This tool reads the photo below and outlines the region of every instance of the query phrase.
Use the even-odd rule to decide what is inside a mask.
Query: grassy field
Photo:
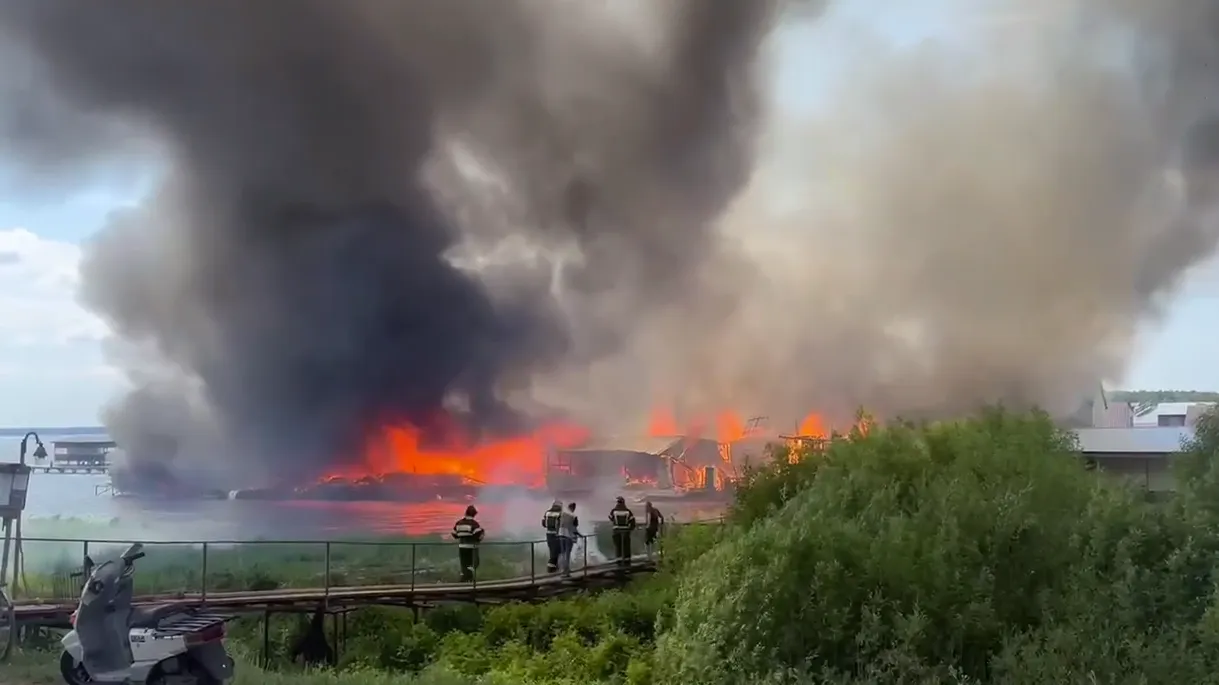
[[[455,582],[459,577],[456,545],[451,541],[435,535],[426,537],[402,537],[326,542],[265,541],[195,544],[148,542],[135,579],[137,594],[165,594],[232,591],[324,586],[328,574],[330,587],[366,585]],[[17,599],[72,599],[79,594],[81,570],[86,553],[96,562],[116,557],[129,545],[118,536],[99,531],[93,534],[115,542],[83,542],[27,540],[23,545],[25,571],[17,587]],[[478,579],[489,580],[544,574],[547,552],[544,541],[492,541],[483,544]],[[588,549],[590,564],[602,559],[597,550],[611,549],[608,530],[598,526],[591,545],[582,545],[572,562],[581,564]],[[46,537],[41,531],[26,537]],[[642,538],[635,544],[642,550]]]

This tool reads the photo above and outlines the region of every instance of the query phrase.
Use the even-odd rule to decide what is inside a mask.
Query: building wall
[[[1092,427],[1101,428],[1128,428],[1134,425],[1134,410],[1131,404],[1126,402],[1110,402],[1106,405],[1103,401],[1095,401],[1092,406]]]
[[[1169,468],[1168,454],[1115,455],[1111,454],[1085,454],[1085,458],[1093,460],[1100,471],[1110,476],[1129,480],[1137,486],[1153,492],[1173,491],[1175,487]]]

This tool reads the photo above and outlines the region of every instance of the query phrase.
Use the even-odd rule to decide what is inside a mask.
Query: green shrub
[[[972,421],[921,425],[897,424],[833,445],[810,466],[782,466],[754,481],[785,503],[770,516],[757,516],[757,500],[748,492],[735,529],[682,578],[671,628],[659,638],[655,665],[657,682],[724,684],[790,679],[843,682],[850,678],[888,682],[1023,682],[1034,658],[1047,673],[1046,652],[1065,648],[1064,635],[1098,642],[1089,648],[1073,645],[1070,662],[1077,673],[1148,674],[1137,662],[1152,648],[1198,644],[1196,624],[1206,612],[1212,585],[1210,542],[1171,508],[1148,504],[1140,494],[1103,482],[1082,468],[1072,440],[1042,415],[1018,416],[992,410]],[[1181,664],[1158,676],[1180,675],[1183,682],[1217,661],[1211,658],[1160,660]]]

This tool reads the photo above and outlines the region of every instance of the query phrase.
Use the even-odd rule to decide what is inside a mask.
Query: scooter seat
[[[165,619],[173,615],[183,613],[183,608],[175,604],[167,604],[147,607],[133,607],[131,618],[129,622],[130,627],[137,628],[155,629]]]

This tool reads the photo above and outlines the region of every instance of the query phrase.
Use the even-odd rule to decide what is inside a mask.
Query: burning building
[[[561,496],[579,496],[606,490],[633,492],[651,497],[721,496],[729,489],[746,467],[767,458],[767,447],[773,441],[756,435],[723,442],[712,438],[693,436],[652,436],[602,439],[574,448],[554,451],[547,464],[546,486],[550,491]]]

